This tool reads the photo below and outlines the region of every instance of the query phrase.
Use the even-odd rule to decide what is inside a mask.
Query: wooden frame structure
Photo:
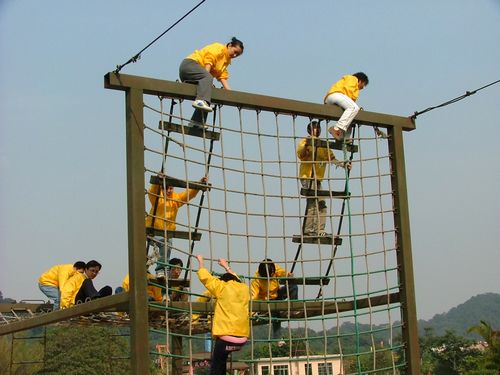
[[[128,259],[131,290],[127,293],[109,297],[76,306],[70,309],[53,312],[27,320],[0,326],[0,335],[52,323],[95,311],[114,309],[129,311],[131,335],[131,370],[133,374],[150,374],[149,361],[143,359],[149,358],[147,283],[145,263],[147,258],[143,247],[146,242],[144,186],[144,128],[143,95],[151,95],[193,100],[197,91],[194,85],[150,78],[141,77],[110,72],[104,76],[104,88],[125,91],[127,180],[128,234]],[[403,321],[402,331],[407,365],[406,373],[419,374],[419,352],[410,229],[403,143],[403,131],[415,130],[415,123],[411,118],[371,112],[361,111],[356,118],[356,123],[386,128],[390,134],[389,147],[393,172],[391,181],[394,194],[394,218],[396,231],[398,271],[400,291],[379,300],[378,304],[400,302]],[[262,110],[332,120],[336,120],[342,115],[342,110],[332,106],[235,91],[228,91],[213,88],[212,103],[249,109]],[[306,302],[308,309],[325,311],[325,304],[310,302]],[[211,304],[192,303],[191,308],[212,310]],[[253,310],[269,311],[269,305],[261,306],[257,303],[253,303]],[[328,311],[339,311],[339,304],[328,306]],[[342,305],[342,309],[352,308],[353,302]],[[181,373],[183,369],[177,369],[174,360],[174,374]],[[377,304],[373,301],[367,299],[364,303]],[[304,303],[298,303],[297,308],[303,308]],[[280,309],[279,303],[272,308]],[[361,300],[355,302],[362,307]]]

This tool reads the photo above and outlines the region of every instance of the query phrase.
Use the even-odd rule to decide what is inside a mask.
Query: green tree
[[[118,331],[113,328],[97,326],[63,326],[50,329],[47,333],[46,356],[45,367],[37,374],[50,375],[60,374],[71,375],[124,375],[130,373],[129,352],[130,352],[128,338],[117,335]]]
[[[488,345],[488,347],[484,354],[484,361],[481,363],[484,365],[484,369],[496,371],[498,373],[500,373],[500,332],[493,330],[492,326],[488,322],[481,320],[479,324],[471,327],[468,329],[468,333],[476,333],[480,335]]]

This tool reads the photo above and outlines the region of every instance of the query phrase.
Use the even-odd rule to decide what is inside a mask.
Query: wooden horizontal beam
[[[199,137],[217,141],[220,139],[220,133],[210,130],[210,126],[207,130],[200,127],[185,126],[164,121],[159,121],[159,128],[164,130],[191,136]]]
[[[162,237],[166,234],[167,238],[186,239],[184,240],[200,241],[201,237],[202,234],[198,232],[178,231],[165,231],[161,229],[151,228],[146,228],[146,234],[150,236],[155,236]]]
[[[331,120],[338,120],[344,111],[339,107],[269,96],[255,94],[239,91],[213,88],[212,93],[212,103],[233,106],[248,109],[261,110],[287,114],[304,116],[312,118]],[[145,94],[157,96],[164,96],[183,99],[194,100],[196,95],[196,85],[136,76],[110,72],[104,76],[104,88],[126,91],[133,89],[141,90]],[[396,127],[408,131],[415,129],[415,122],[410,117],[406,117],[365,111],[360,111],[356,117],[354,123],[379,126],[387,128]]]
[[[210,189],[212,185],[209,183],[202,183],[198,181],[187,181],[172,177],[168,176],[164,176],[152,175],[150,178],[150,182],[151,184],[163,186],[163,185],[184,188],[188,188],[188,184],[190,189],[195,189],[203,191],[211,190]]]
[[[300,193],[300,195],[308,197],[330,197],[340,199],[345,199],[349,197],[350,193],[345,194],[347,193],[344,191],[340,191],[318,190],[301,188]]]
[[[33,317],[2,325],[0,325],[0,336],[3,335],[25,330],[58,322],[70,319],[81,315],[104,311],[128,311],[129,297],[129,293],[121,293],[116,295],[105,297],[81,304],[75,305],[70,308],[55,311],[41,314]]]

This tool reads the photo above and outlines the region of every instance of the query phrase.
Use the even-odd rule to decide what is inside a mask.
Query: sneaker
[[[278,347],[282,347],[287,344],[286,343],[284,340],[280,340],[279,342],[278,340],[278,344],[277,342]]]
[[[208,112],[212,112],[213,111],[212,109],[206,101],[202,100],[195,100],[192,105],[195,108],[204,111]]]
[[[165,270],[163,269],[161,269],[156,271],[156,278],[159,279],[165,279]]]
[[[336,140],[340,142],[344,140],[344,131],[333,126],[328,129],[328,131],[334,138]]]

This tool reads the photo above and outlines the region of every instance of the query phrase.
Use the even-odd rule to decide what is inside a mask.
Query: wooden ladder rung
[[[220,133],[199,127],[200,128],[184,125],[174,124],[174,123],[163,121],[159,121],[159,129],[161,129],[187,135],[199,137],[218,141],[220,138]]]
[[[186,188],[195,189],[199,190],[204,191],[210,190],[212,185],[209,183],[205,184],[198,181],[187,181],[168,176],[164,176],[152,175],[150,178],[150,183],[155,185],[166,186],[171,186],[175,187]]]
[[[343,145],[339,142],[334,141],[330,141],[314,138],[306,138],[306,145],[309,146],[325,148],[338,150],[342,150]],[[349,152],[354,152],[354,153],[358,152],[358,146],[352,144],[346,143],[346,150]]]
[[[294,235],[292,238],[292,242],[297,243],[328,244],[341,245],[342,243],[342,238],[341,238],[337,236],[327,235],[323,236],[299,235]]]
[[[166,236],[168,238],[173,238],[189,240],[190,239],[194,241],[200,241],[201,237],[202,234],[198,232],[180,231],[165,231],[162,229],[150,228],[146,228],[146,234],[149,236],[155,236],[164,237],[166,232]]]
[[[340,191],[318,190],[301,188],[300,193],[302,196],[311,197],[330,197],[340,199],[344,199],[349,198],[351,194],[344,191]]]
[[[330,281],[330,278],[326,277],[308,277],[302,278],[298,277],[296,278],[288,278],[282,279],[280,280],[284,283],[286,282],[291,285],[328,285]]]

